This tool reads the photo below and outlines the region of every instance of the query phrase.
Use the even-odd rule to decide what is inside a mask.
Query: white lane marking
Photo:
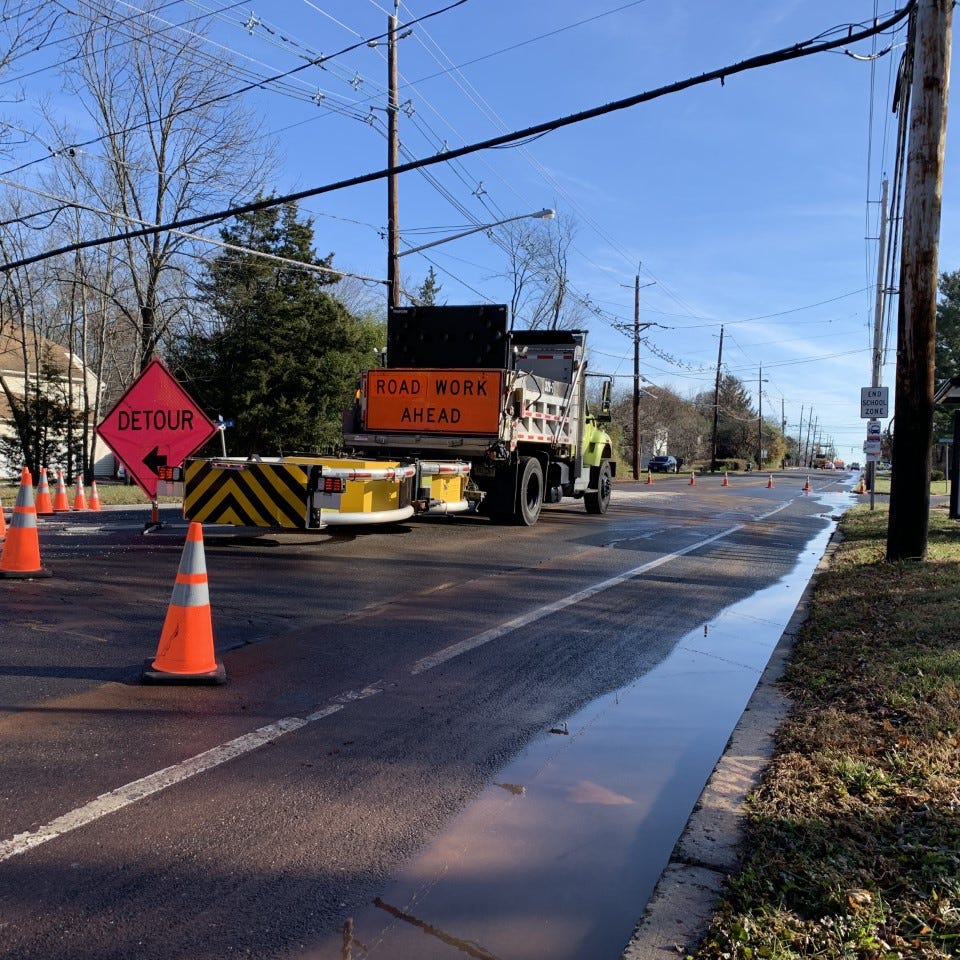
[[[32,831],[21,833],[0,842],[0,862],[26,852],[48,841],[94,822],[135,802],[252,751],[281,737],[340,711],[348,703],[363,699],[381,692],[379,688],[371,686],[358,691],[349,691],[336,697],[333,702],[304,717],[286,717],[106,793]]]
[[[739,524],[703,540],[644,564],[557,601],[540,607],[507,621],[497,626],[442,649],[416,662],[410,671],[414,675],[427,671],[460,655],[501,637],[513,631],[616,586],[700,548],[727,537],[744,528]]]
[[[376,686],[369,686],[357,691],[349,691],[334,698],[335,702],[303,717],[287,717],[106,793],[34,830],[18,834],[0,843],[0,862],[26,852],[48,841],[96,821],[137,801],[227,762],[339,711],[348,703],[364,699],[382,691]],[[426,671],[548,615],[564,609],[714,542],[728,537],[744,527],[740,524],[712,536],[589,587],[561,600],[541,607],[437,652],[416,662],[410,672],[415,675]]]

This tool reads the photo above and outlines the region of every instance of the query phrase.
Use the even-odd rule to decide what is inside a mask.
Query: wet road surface
[[[206,549],[217,643],[231,679],[222,689],[145,688],[137,682],[142,661],[153,654],[183,541],[183,524],[143,537],[131,512],[59,520],[41,530],[41,546],[52,580],[2,585],[5,617],[0,629],[0,956],[19,957],[502,957],[617,957],[832,530],[831,516],[852,499],[832,476],[807,497],[796,474],[767,489],[760,478],[701,478],[693,491],[680,478],[619,488],[607,518],[589,518],[576,504],[552,509],[529,531],[464,519],[413,524],[389,533],[320,537],[286,535],[243,537],[208,528]]]

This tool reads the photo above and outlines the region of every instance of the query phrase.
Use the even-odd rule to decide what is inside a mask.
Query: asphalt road
[[[0,958],[74,960],[116,958],[460,957],[616,958],[774,643],[761,639],[792,612],[803,586],[794,573],[831,527],[832,502],[846,506],[845,475],[813,477],[815,496],[802,492],[805,475],[721,478],[657,477],[652,485],[618,483],[609,515],[593,518],[574,502],[548,507],[534,528],[497,527],[480,518],[437,518],[357,533],[281,534],[206,528],[205,545],[216,645],[229,679],[222,687],[143,686],[143,662],[154,656],[187,529],[172,508],[162,510],[163,529],[143,535],[147,507],[41,520],[40,550],[51,579],[0,584]],[[693,656],[691,640],[739,603],[763,595],[764,613],[743,614],[735,631],[717,630]],[[573,786],[539,789],[562,770]],[[616,896],[601,893],[605,873],[616,886]],[[549,827],[571,814],[560,838]]]

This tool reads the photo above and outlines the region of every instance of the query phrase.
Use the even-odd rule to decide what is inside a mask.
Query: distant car
[[[849,465],[849,469],[855,471],[859,471],[861,468],[859,462],[853,462]]]
[[[677,460],[673,456],[667,455],[657,456],[651,459],[648,464],[648,470],[651,472],[677,473],[679,469]]]

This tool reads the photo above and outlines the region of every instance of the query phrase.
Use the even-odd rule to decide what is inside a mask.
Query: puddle
[[[441,960],[468,957],[490,960],[611,960],[619,958],[695,804],[828,543],[832,524],[806,544],[792,573],[689,633],[656,669],[557,723],[531,744],[392,882],[368,908],[345,922],[344,933],[305,955],[320,960],[360,960],[366,958]]]

